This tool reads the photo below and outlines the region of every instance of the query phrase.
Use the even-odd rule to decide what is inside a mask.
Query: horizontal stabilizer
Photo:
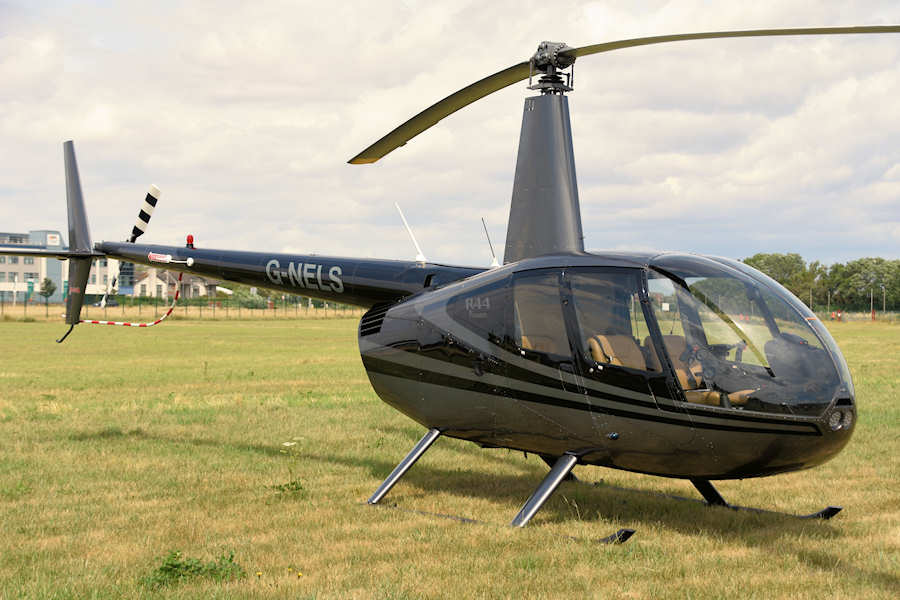
[[[17,248],[8,246],[0,249],[0,255],[40,257],[55,258],[64,260],[69,258],[78,257],[84,257],[87,253],[68,250],[53,250],[37,248]],[[104,253],[94,250],[89,254],[93,256],[104,256]]]

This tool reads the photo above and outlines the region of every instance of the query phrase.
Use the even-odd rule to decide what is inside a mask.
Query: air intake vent
[[[380,332],[386,314],[392,305],[388,303],[374,305],[367,313],[363,315],[360,323],[359,332],[360,337],[375,334]]]
[[[835,406],[852,406],[852,399],[848,398],[839,398],[836,403]]]

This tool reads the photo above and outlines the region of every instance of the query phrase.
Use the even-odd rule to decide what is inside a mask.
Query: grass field
[[[818,469],[763,479],[720,483],[720,491],[733,502],[791,512],[810,512],[831,503],[846,510],[828,523],[718,509],[659,497],[651,491],[697,497],[689,483],[588,467],[575,469],[582,480],[602,485],[565,483],[524,531],[506,526],[547,470],[538,459],[441,438],[386,499],[405,510],[364,506],[363,502],[424,431],[377,399],[370,387],[356,350],[355,319],[174,321],[150,330],[80,326],[62,346],[52,342],[65,330],[60,322],[0,322],[0,598],[434,598],[659,598],[898,598],[900,583],[900,325],[835,323],[833,332],[850,363],[857,389],[860,417],[854,439],[839,457]],[[636,528],[636,536],[623,546],[604,546],[590,541],[622,527]],[[478,519],[489,524],[460,523],[411,511],[447,513]],[[246,575],[220,567],[230,554]],[[166,574],[186,574],[182,580],[166,580]]]

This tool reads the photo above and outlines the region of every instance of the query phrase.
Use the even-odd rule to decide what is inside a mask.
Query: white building
[[[178,275],[170,271],[153,268],[148,268],[136,274],[135,279],[133,297],[153,297],[167,299],[174,297],[176,289],[181,289],[181,297],[186,299],[210,296],[215,296],[218,282],[198,276],[185,273],[179,287]]]
[[[16,302],[23,302],[27,294],[29,280],[33,283],[32,301],[36,303],[45,301],[38,293],[42,282],[46,278],[52,279],[57,289],[50,298],[50,302],[61,302],[67,290],[68,276],[68,266],[66,262],[54,258],[35,256],[0,256],[0,301],[12,302],[14,293]],[[60,232],[56,230],[34,230],[27,233],[14,233],[0,232],[0,245],[4,250],[31,249],[67,250]],[[103,258],[94,261],[86,288],[86,294],[101,295],[105,293],[111,280],[118,272],[119,265],[117,260]]]

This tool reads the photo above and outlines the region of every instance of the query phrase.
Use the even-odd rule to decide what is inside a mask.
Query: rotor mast
[[[529,89],[539,91],[540,95],[525,100],[504,256],[504,264],[544,254],[583,252],[583,236],[568,103],[565,93],[573,90],[573,67],[576,57],[565,43],[542,42],[529,62]],[[535,74],[540,74],[537,84],[531,84]]]

